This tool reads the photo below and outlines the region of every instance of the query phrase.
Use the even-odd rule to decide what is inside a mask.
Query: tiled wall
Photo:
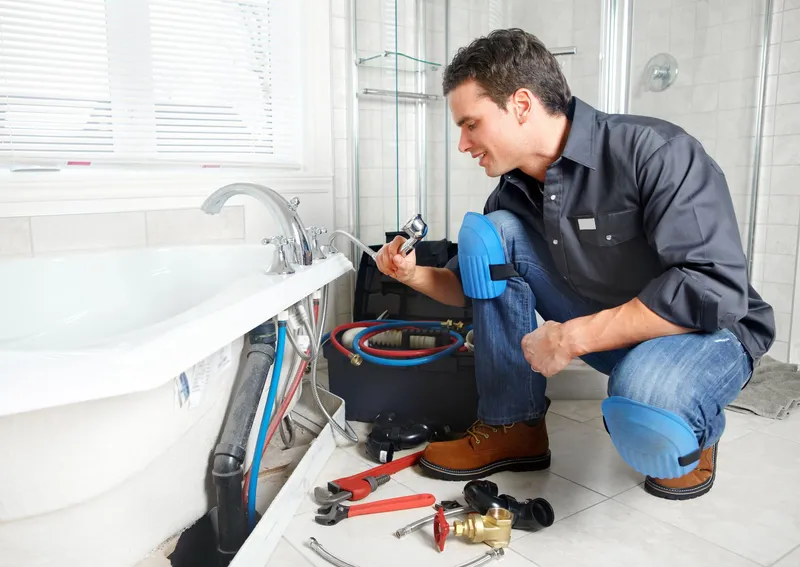
[[[225,207],[218,215],[209,216],[197,209],[161,210],[152,211],[57,215],[0,218],[0,257],[14,257],[151,246],[159,246],[189,244],[243,242],[245,238],[244,207],[240,206]]]
[[[673,0],[672,4],[657,0],[637,0],[635,5],[632,64],[631,113],[659,116],[679,124],[699,139],[724,170],[727,177],[745,248],[749,232],[755,141],[755,129],[765,6],[764,0]],[[800,4],[795,0],[775,0],[773,4],[764,128],[754,244],[753,285],[776,311],[777,340],[769,355],[781,360],[789,359],[791,336],[796,337],[791,355],[792,362],[800,361],[800,320],[793,326],[800,196],[795,187],[800,164]],[[663,92],[645,92],[641,86],[642,73],[650,56],[666,51],[678,59],[680,73],[674,84]]]

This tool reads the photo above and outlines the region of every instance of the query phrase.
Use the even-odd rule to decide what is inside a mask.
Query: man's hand
[[[552,321],[547,321],[539,328],[525,336],[521,343],[525,358],[534,370],[539,372],[547,378],[565,369],[572,359],[590,353],[629,347],[654,338],[696,332],[692,329],[681,327],[664,319],[652,311],[636,297],[625,304],[590,315],[569,320],[562,324]]]
[[[540,327],[523,337],[521,344],[524,355],[531,368],[546,377],[552,376],[563,370],[575,356],[572,346],[562,324],[554,321],[547,321]]]
[[[409,283],[415,274],[416,268],[416,260],[415,251],[413,250],[405,257],[398,252],[400,248],[407,240],[400,236],[396,236],[392,242],[383,245],[381,249],[377,252],[376,262],[378,269],[384,274],[394,278],[402,283]]]

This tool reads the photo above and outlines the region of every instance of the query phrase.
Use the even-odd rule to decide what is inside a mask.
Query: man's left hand
[[[521,342],[523,353],[531,368],[546,377],[550,377],[566,368],[575,356],[573,347],[571,345],[563,324],[553,321],[546,321],[543,325],[532,332],[524,336]]]

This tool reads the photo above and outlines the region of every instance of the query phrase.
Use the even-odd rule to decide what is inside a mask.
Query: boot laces
[[[487,429],[494,433],[498,432],[498,427],[502,427],[504,433],[515,424],[498,426],[494,426],[486,424],[480,421],[476,421],[467,429],[466,433],[474,439],[476,444],[480,444],[481,441],[479,435],[487,439],[491,436],[482,429]]]

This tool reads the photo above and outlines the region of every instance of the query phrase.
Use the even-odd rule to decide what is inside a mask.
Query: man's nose
[[[468,152],[472,144],[467,133],[462,130],[458,146],[459,151],[463,153]]]

